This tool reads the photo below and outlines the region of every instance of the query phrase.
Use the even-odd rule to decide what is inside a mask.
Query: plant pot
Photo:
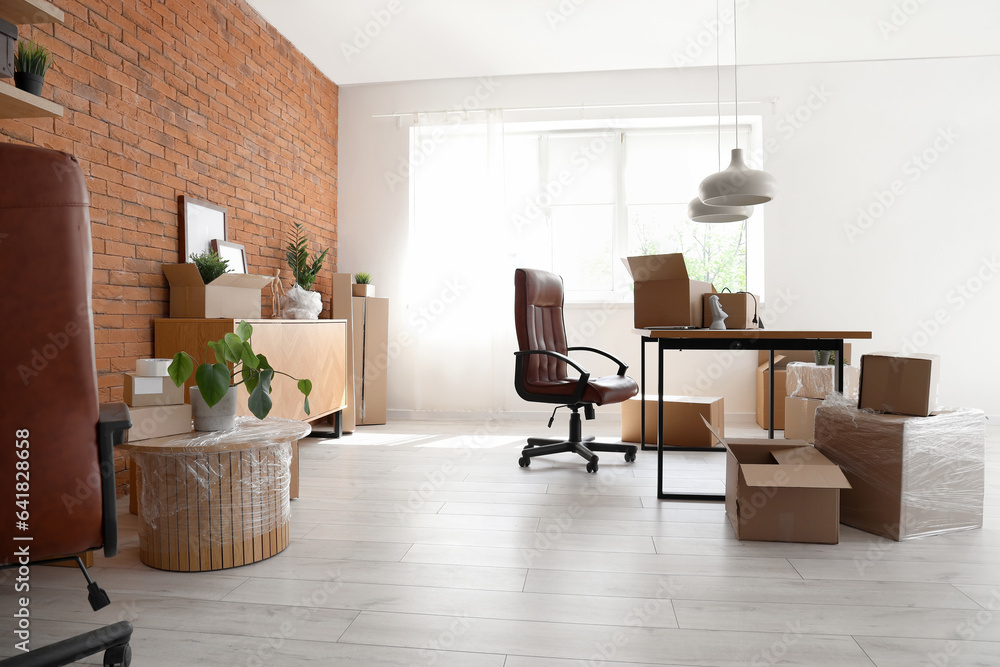
[[[815,362],[817,366],[822,366],[831,365],[835,359],[835,352],[827,350],[818,351],[820,350],[814,352]]]
[[[352,284],[352,295],[359,297],[374,297],[374,284]]]
[[[14,72],[15,87],[19,89],[37,96],[41,96],[44,82],[44,76],[23,72]]]
[[[198,386],[191,386],[190,391],[190,397],[194,427],[194,431],[217,431],[230,429],[235,426],[237,403],[237,391],[233,386],[215,406],[209,407],[201,395]]]
[[[320,292],[303,290],[300,285],[296,284],[281,297],[280,302],[281,318],[286,319],[303,319],[316,320],[322,310],[322,298]]]

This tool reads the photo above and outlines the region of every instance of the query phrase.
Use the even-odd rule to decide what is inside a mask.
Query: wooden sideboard
[[[272,383],[273,406],[269,416],[290,419],[310,421],[336,413],[346,408],[346,348],[347,324],[345,320],[300,320],[256,319],[246,321],[253,326],[252,342],[255,353],[265,355],[273,368],[300,379],[308,379],[314,384],[310,397],[310,416],[303,411],[303,399],[293,379],[277,374]],[[226,333],[234,333],[240,321],[235,319],[160,318],[154,320],[155,357],[171,358],[179,351],[187,352],[200,361],[205,357],[208,341],[221,339]],[[238,396],[238,415],[249,416],[248,393],[241,387]],[[194,384],[194,376],[186,384],[185,397],[187,401],[187,388]],[[214,362],[214,353],[208,350],[208,360]]]

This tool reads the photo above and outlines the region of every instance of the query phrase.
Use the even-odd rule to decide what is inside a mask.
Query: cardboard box
[[[261,289],[272,281],[272,276],[226,273],[205,286],[196,266],[192,263],[164,264],[163,271],[170,285],[170,317],[183,318],[212,318],[261,319]]]
[[[629,257],[625,259],[626,266],[634,282],[634,327],[639,328],[661,326],[688,326],[701,327],[703,320],[703,304],[702,295],[716,291],[711,283],[691,280],[688,275],[682,253]]]
[[[130,408],[132,427],[127,431],[126,440],[131,442],[188,433],[192,430],[191,404],[181,404],[179,405],[138,407]]]
[[[785,429],[785,418],[784,407],[785,403],[786,369],[788,361],[784,356],[775,354],[775,388],[774,395],[775,403],[774,418],[776,430]],[[768,428],[769,394],[770,380],[767,361],[758,367],[756,379],[756,422],[762,428]]]
[[[785,390],[786,396],[791,397],[818,399],[824,399],[831,393],[835,393],[837,365],[818,366],[814,363],[792,362],[786,365],[786,381]],[[850,366],[844,366],[844,395],[850,397],[857,397],[860,372],[858,368]]]
[[[354,329],[353,335],[354,349],[354,375],[356,424],[361,425],[386,424],[386,414],[388,350],[388,298],[352,297]]]
[[[754,323],[755,314],[759,318],[759,297],[748,293],[723,293],[714,294],[719,297],[720,307],[728,316],[725,321],[726,329],[758,329],[758,323]],[[709,328],[713,319],[709,302],[712,293],[702,295],[703,303],[703,312],[702,327]]]
[[[18,37],[18,26],[10,23],[0,18],[0,78],[12,78],[14,74],[14,59]]]
[[[802,440],[810,444],[814,442],[815,412],[824,401],[811,398],[785,397],[784,424],[784,434],[785,439]]]
[[[983,411],[968,409],[947,410],[928,417],[873,414],[856,408],[846,401],[829,399],[817,410],[815,426],[816,447],[842,468],[852,488],[841,495],[841,520],[844,524],[895,540],[981,527],[983,518],[985,421]]]
[[[724,435],[724,400],[720,397],[664,396],[662,439],[664,445],[692,447],[713,447],[718,441],[712,432],[705,429],[701,416],[710,423],[714,431]],[[657,395],[647,395],[644,401],[637,396],[621,403],[621,415],[622,419],[621,436],[622,441],[640,443],[641,419],[640,405],[645,407],[645,442],[648,449],[656,447],[657,405]]]
[[[839,467],[813,447],[801,441],[769,439],[727,439],[716,434],[727,450],[726,487],[726,513],[739,540],[752,540],[835,544],[839,542],[840,504],[840,491],[851,486]]]
[[[139,376],[133,372],[125,373],[124,384],[124,400],[126,404],[132,407],[161,406],[184,404],[184,386],[177,387],[169,377],[153,377]]]
[[[882,412],[918,416],[928,416],[936,408],[940,359],[939,355],[919,354],[900,356],[885,354],[874,354],[861,356],[861,377],[858,407]]]

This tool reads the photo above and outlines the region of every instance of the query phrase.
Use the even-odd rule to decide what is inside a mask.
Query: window
[[[629,255],[683,252],[691,277],[736,291],[747,289],[747,227],[746,223],[712,224],[693,223],[686,218],[687,206],[703,178],[719,169],[717,127],[692,124],[665,128],[623,128],[558,129],[506,126],[504,145],[506,209],[515,231],[514,240],[519,265],[550,269],[564,276],[568,301],[625,300],[631,297],[631,280],[620,259]],[[740,145],[750,146],[750,126],[741,126]]]

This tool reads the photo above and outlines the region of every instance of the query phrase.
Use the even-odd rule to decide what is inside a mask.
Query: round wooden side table
[[[260,561],[281,552],[289,543],[289,492],[292,445],[311,431],[310,424],[300,421],[272,418],[261,420],[241,416],[233,429],[216,432],[198,432],[125,444],[137,473],[140,561],[151,567],[174,571],[205,571],[229,568]]]

